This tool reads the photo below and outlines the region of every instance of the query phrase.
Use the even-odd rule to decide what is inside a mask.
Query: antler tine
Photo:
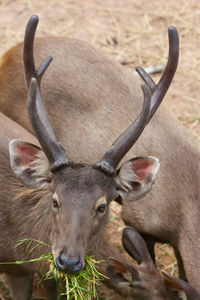
[[[37,71],[38,79],[40,84],[40,82],[42,77],[45,72],[53,59],[53,58],[52,56],[48,56],[45,60],[39,67]]]
[[[38,16],[34,15],[29,19],[29,20],[26,27],[24,39],[23,58],[25,75],[26,87],[28,91],[30,84],[32,76],[33,77],[37,78],[37,73],[35,67],[34,59],[33,50],[34,39],[35,33],[39,19]]]
[[[141,84],[144,96],[143,108],[142,111],[138,117],[125,132],[120,135],[112,145],[110,149],[106,151],[105,155],[103,157],[95,166],[100,169],[106,173],[110,175],[114,175],[116,171],[116,168],[118,164],[124,156],[127,153],[137,140],[143,131],[149,118],[149,115],[151,103],[151,97],[149,89],[145,84]]]
[[[59,168],[64,166],[68,166],[72,164],[72,161],[68,158],[65,150],[62,144],[58,140],[48,118],[46,110],[44,106],[42,107],[45,111],[46,122],[48,121],[50,127],[51,127],[53,133],[54,134],[50,135],[48,129],[47,131],[45,127],[39,115],[38,116],[37,103],[42,103],[42,100],[39,87],[36,79],[32,77],[29,91],[27,103],[28,112],[30,121],[34,131],[51,165],[51,171],[54,172]]]
[[[152,94],[152,102],[150,112],[150,116],[148,122],[150,121],[159,106],[163,99],[171,83],[177,68],[179,55],[179,39],[177,31],[175,27],[172,26],[168,28],[169,49],[167,65],[166,66],[164,71],[158,84],[156,85],[149,75],[140,67],[135,68],[139,74],[146,83],[150,89]]]
[[[27,91],[29,88],[31,80],[33,77],[37,79],[38,85],[40,85],[40,82],[43,75],[53,58],[50,55],[40,66],[37,71],[35,67],[34,56],[33,48],[34,46],[34,39],[37,26],[39,19],[37,15],[33,15],[29,20],[26,27],[24,41],[23,55],[24,67],[26,85]]]
[[[149,88],[151,92],[151,94],[152,94],[156,86],[155,82],[153,80],[143,68],[138,66],[137,68],[136,66],[136,70],[138,73],[142,78],[145,82]]]

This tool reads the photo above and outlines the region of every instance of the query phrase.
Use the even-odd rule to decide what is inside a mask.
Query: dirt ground
[[[43,0],[38,1],[24,0],[0,0],[0,56],[11,47],[23,39],[26,22],[33,13],[39,15],[40,21],[37,31],[37,35],[44,36],[48,35],[65,36],[81,39],[90,43],[108,56],[134,71],[137,65],[145,67],[166,63],[168,48],[167,28],[171,25],[176,26],[180,37],[180,57],[179,66],[173,82],[165,99],[179,119],[190,131],[200,143],[200,77],[199,73],[200,65],[200,2],[196,0],[182,0],[178,1],[166,0],[114,0],[51,0],[47,1]],[[122,229],[124,225],[120,219],[120,207],[115,204],[112,209],[108,231],[108,237],[116,248],[121,252],[121,245],[120,238]],[[176,262],[171,248],[167,246],[157,245],[157,261],[159,269],[164,269],[168,272],[176,275]],[[102,299],[121,299],[106,290],[102,290]],[[2,289],[0,299],[9,299]],[[160,74],[153,76],[156,82]]]

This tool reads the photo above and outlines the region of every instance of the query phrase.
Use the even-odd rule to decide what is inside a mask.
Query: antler
[[[58,140],[55,134],[48,117],[47,111],[43,105],[39,87],[36,79],[32,77],[28,97],[27,106],[29,118],[31,122],[32,127],[50,163],[51,167],[51,171],[54,172],[59,168],[64,166],[68,166],[72,164],[72,161],[68,158],[65,150],[62,144]],[[45,126],[42,119],[40,119],[37,108],[37,103],[40,103],[43,107],[45,115]],[[49,132],[46,128],[47,125],[50,130]],[[50,132],[53,134],[48,133]]]
[[[179,39],[177,31],[175,27],[172,26],[168,28],[169,49],[167,65],[166,66],[164,71],[158,84],[156,85],[150,76],[145,72],[143,68],[139,67],[136,68],[136,70],[148,86],[150,89],[152,96],[152,102],[150,111],[149,122],[153,116],[163,99],[171,83],[177,68],[179,55]]]
[[[137,140],[143,131],[149,118],[149,115],[151,103],[151,97],[149,89],[145,84],[141,85],[143,91],[144,97],[143,107],[142,111],[138,117],[125,132],[120,135],[112,145],[110,149],[106,151],[105,155],[103,157],[96,165],[97,168],[99,168],[106,173],[110,174],[111,175],[115,174],[117,165],[128,151],[134,144]]]
[[[59,141],[51,124],[49,120],[47,111],[43,103],[40,91],[40,85],[42,77],[47,68],[51,62],[53,58],[51,56],[47,57],[45,61],[41,64],[37,71],[35,67],[33,50],[35,33],[39,19],[37,15],[33,15],[29,20],[26,28],[24,42],[24,48],[23,55],[26,86],[29,91],[28,100],[28,112],[32,127],[47,157],[51,165],[51,170],[52,172],[64,165],[71,165],[72,161],[68,158],[65,150],[63,146]]]
[[[33,47],[34,45],[34,39],[37,26],[39,19],[37,15],[33,15],[29,20],[26,27],[24,40],[23,57],[24,66],[25,78],[27,90],[29,89],[31,80],[33,77],[37,79],[38,85],[40,85],[40,83],[42,76],[51,62],[53,58],[49,55],[46,59],[36,71],[34,57]]]
[[[102,159],[96,165],[97,168],[99,168],[106,173],[111,175],[115,174],[116,167],[124,156],[137,140],[141,134],[148,122],[149,122],[161,103],[170,85],[176,70],[178,64],[179,50],[179,40],[177,31],[175,27],[169,27],[168,31],[169,41],[169,48],[168,59],[167,64],[160,80],[158,84],[156,85],[149,75],[140,67],[135,68],[139,74],[143,79],[149,88],[152,94],[151,99],[151,105],[150,110],[148,115],[144,113],[143,120],[140,125],[138,121],[142,118],[141,116],[117,139],[108,151],[107,150]],[[147,89],[143,87],[144,98],[148,97]],[[144,100],[144,106],[145,104],[146,100]],[[147,121],[145,118],[148,116]],[[137,125],[141,127],[137,128]]]

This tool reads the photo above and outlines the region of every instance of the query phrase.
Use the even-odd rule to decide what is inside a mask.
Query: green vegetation
[[[100,285],[100,281],[106,277],[97,270],[98,266],[96,265],[100,263],[100,261],[96,261],[92,256],[85,256],[85,265],[84,269],[80,272],[75,274],[71,274],[65,273],[59,270],[55,265],[52,253],[48,253],[42,255],[38,258],[27,260],[21,260],[13,262],[1,262],[0,264],[19,264],[35,262],[42,262],[41,269],[41,274],[43,273],[42,270],[45,264],[49,264],[49,271],[48,271],[42,275],[42,280],[55,279],[57,283],[59,295],[65,295],[67,300],[86,300],[99,299],[96,289],[97,286]],[[32,239],[24,239],[16,243],[15,248],[27,242],[27,251],[30,253],[35,249],[41,246],[50,246],[40,241]],[[33,246],[32,245],[33,243],[37,243]]]

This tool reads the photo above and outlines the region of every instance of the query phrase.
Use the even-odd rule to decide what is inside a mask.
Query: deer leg
[[[13,300],[28,300],[32,299],[32,290],[33,278],[33,274],[31,273],[30,275],[30,273],[23,276],[18,276],[11,274],[6,273],[5,275],[7,284],[11,294]]]

